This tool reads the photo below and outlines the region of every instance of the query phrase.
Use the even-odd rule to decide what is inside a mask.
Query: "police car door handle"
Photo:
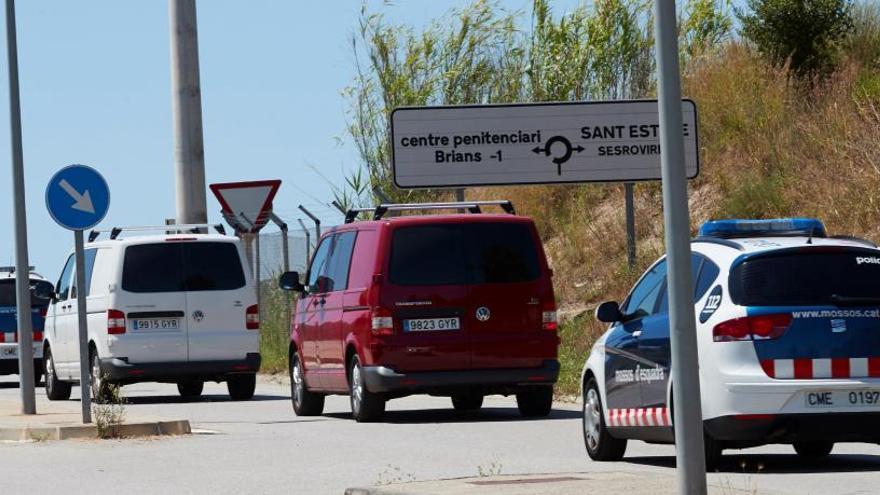
[[[635,338],[639,338],[641,336],[642,332],[641,330],[637,330],[632,332],[632,336]]]

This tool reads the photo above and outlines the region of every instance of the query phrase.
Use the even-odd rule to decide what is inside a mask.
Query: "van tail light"
[[[738,318],[722,322],[713,328],[713,341],[718,342],[746,341],[755,340],[773,340],[782,336],[790,326],[792,319],[791,314],[773,314]]]
[[[260,322],[259,305],[250,305],[246,310],[245,322],[246,324],[246,329],[251,330],[259,330],[260,326]]]
[[[545,303],[543,307],[542,316],[542,330],[555,331],[559,328],[558,327],[557,311],[554,303]]]
[[[121,311],[113,309],[107,310],[107,328],[108,334],[113,335],[124,334],[126,331],[126,327],[125,314]]]
[[[372,323],[371,328],[373,335],[385,336],[392,335],[394,331],[394,319],[391,311],[385,308],[379,307],[374,307],[371,313],[371,321]]]

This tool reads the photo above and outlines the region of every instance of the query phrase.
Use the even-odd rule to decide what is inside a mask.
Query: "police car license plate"
[[[179,319],[138,319],[133,321],[133,330],[175,330],[179,329]]]
[[[460,322],[458,317],[453,318],[442,318],[420,319],[407,319],[403,320],[403,328],[405,332],[429,331],[448,330],[460,330]]]
[[[811,408],[859,407],[868,407],[880,409],[880,390],[861,389],[859,390],[837,390],[831,391],[809,392],[805,394],[806,407]]]

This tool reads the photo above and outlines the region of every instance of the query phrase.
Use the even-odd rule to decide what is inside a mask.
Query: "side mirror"
[[[597,307],[595,314],[596,319],[602,322],[611,323],[622,321],[624,317],[620,310],[619,305],[616,301],[607,301],[609,302],[604,302]]]
[[[298,272],[284,272],[279,279],[279,287],[283,290],[289,291],[293,291],[303,293],[305,292],[305,287],[300,281]]]

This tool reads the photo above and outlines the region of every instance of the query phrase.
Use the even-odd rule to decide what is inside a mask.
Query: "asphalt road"
[[[631,441],[626,460],[618,463],[593,463],[585,455],[580,430],[580,412],[577,405],[559,404],[547,420],[521,420],[512,398],[490,397],[477,417],[461,418],[453,412],[448,398],[413,397],[392,401],[384,424],[358,424],[350,420],[347,397],[329,397],[324,417],[298,418],[292,413],[287,385],[262,378],[253,402],[229,402],[224,385],[208,384],[200,401],[186,402],[178,397],[175,386],[143,383],[122,389],[129,401],[128,414],[190,419],[197,434],[188,437],[130,440],[0,443],[0,493],[109,493],[262,493],[341,494],[346,487],[491,474],[562,473],[605,471],[674,474],[674,449]],[[880,446],[851,444],[838,446],[827,461],[805,465],[788,446],[775,446],[728,453],[721,473],[710,474],[710,482],[756,493],[880,494]],[[19,392],[13,377],[0,378],[0,399],[15,399]],[[41,388],[37,390],[39,412],[53,409]]]

